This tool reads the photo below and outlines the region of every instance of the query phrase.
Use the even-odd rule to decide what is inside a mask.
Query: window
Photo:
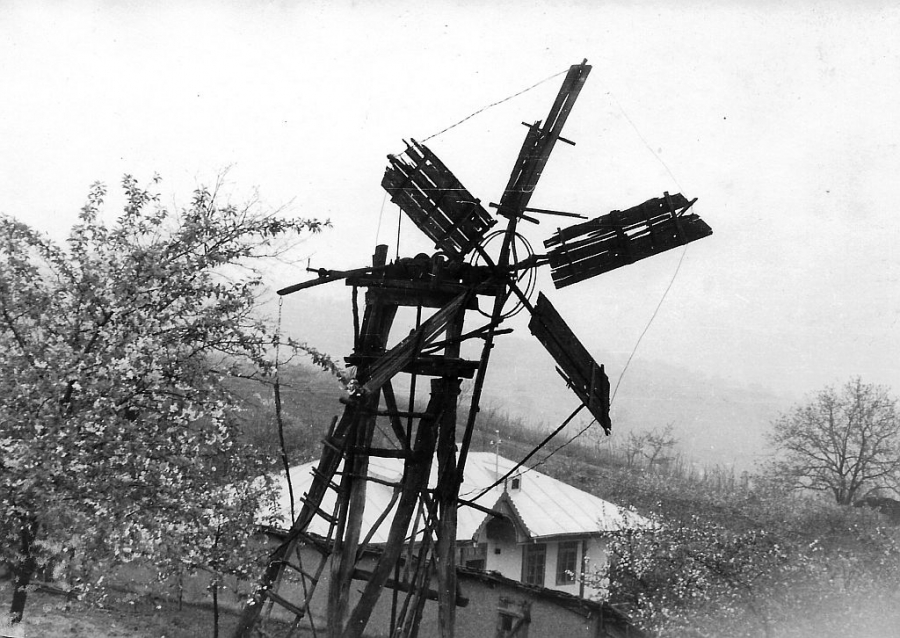
[[[558,547],[556,570],[556,585],[564,585],[574,583],[576,579],[576,574],[580,571],[577,569],[578,547],[578,541],[559,542]]]
[[[540,543],[535,544],[528,544],[523,546],[522,577],[521,579],[523,583],[540,586],[544,586],[544,578],[546,559],[546,544]]]
[[[521,477],[516,477],[512,478],[511,483],[511,489],[514,490],[519,490],[521,486]]]

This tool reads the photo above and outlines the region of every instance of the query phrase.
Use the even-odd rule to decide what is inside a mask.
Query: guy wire
[[[375,245],[378,246],[378,241],[380,237],[380,230],[382,223],[383,215],[386,203],[388,193],[385,190],[379,213],[379,216],[376,230]]]
[[[290,472],[290,467],[287,452],[284,434],[284,427],[282,415],[282,404],[280,390],[279,365],[280,344],[281,338],[283,297],[279,297],[278,302],[278,317],[275,338],[274,387],[275,413],[278,433],[280,444],[281,459],[285,473],[290,503],[291,521],[295,520],[294,501],[294,495]]]
[[[485,111],[515,98],[555,78],[568,72],[568,68],[541,80],[534,84],[502,99],[487,105],[477,110],[455,123],[421,140],[422,144],[441,135]],[[397,259],[399,259],[400,227],[400,220],[398,220],[397,243]],[[381,216],[379,216],[379,232],[381,223]],[[381,208],[383,213],[384,201]],[[376,234],[376,245],[377,241],[378,232]],[[401,155],[404,151],[395,155]]]
[[[500,100],[483,107],[475,111],[461,120],[447,127],[442,130],[423,139],[422,143],[426,142],[458,126],[479,114],[493,107],[501,104],[525,93],[550,80],[568,72],[568,68],[560,72],[550,76],[518,92]]]

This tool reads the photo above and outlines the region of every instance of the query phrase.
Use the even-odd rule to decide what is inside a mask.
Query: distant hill
[[[747,386],[708,376],[699,371],[653,360],[640,354],[630,363],[612,406],[613,442],[623,440],[629,431],[644,431],[672,424],[682,454],[704,465],[734,465],[738,470],[749,469],[765,450],[764,433],[777,415],[790,407],[792,400],[764,388]],[[558,425],[579,403],[555,371],[553,361],[536,340],[520,330],[513,334],[499,337],[493,352],[484,394],[486,408],[494,407],[528,423],[549,429]],[[350,292],[346,290],[346,300],[299,295],[284,304],[284,326],[287,333],[335,356],[340,361],[352,348],[352,320],[350,310]],[[614,388],[626,363],[625,359],[600,352],[592,352],[599,363],[603,363]]]
[[[631,431],[645,431],[673,424],[680,451],[686,456],[704,464],[733,464],[740,470],[749,469],[765,450],[764,434],[773,418],[790,406],[790,400],[762,388],[739,385],[706,376],[701,372],[639,357],[633,360],[627,370],[612,404],[613,441]],[[503,405],[508,411],[533,422],[545,422],[548,428],[557,426],[579,403],[555,371],[553,361],[534,339],[511,335],[498,340],[492,359],[490,381],[485,385],[487,399]],[[594,357],[605,366],[613,389],[627,361],[595,351]]]

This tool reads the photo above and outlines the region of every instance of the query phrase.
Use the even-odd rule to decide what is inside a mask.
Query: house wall
[[[546,568],[545,575],[544,586],[550,589],[561,591],[575,595],[579,595],[580,588],[580,584],[577,579],[573,583],[559,585],[556,580],[559,548],[560,543],[566,541],[550,541],[546,543],[547,547]],[[576,561],[576,566],[581,564],[583,553],[583,546],[582,539],[578,539],[578,551]]]
[[[571,598],[546,592],[486,574],[459,571],[459,591],[469,601],[465,607],[458,607],[456,635],[466,637],[495,637],[502,612],[521,612],[524,603],[530,611],[530,621],[527,633],[520,638],[616,638],[640,635],[629,629],[622,634],[621,623],[616,624],[603,614],[599,603],[577,600],[577,590]],[[210,604],[208,587],[210,576],[203,573],[169,584],[164,594],[188,603]],[[368,638],[387,638],[389,634],[393,591],[385,588],[373,612],[364,635]],[[219,601],[221,606],[236,611],[241,610],[252,592],[252,584],[231,578],[220,588]],[[308,614],[319,633],[326,625],[327,601],[330,576],[326,568],[316,590]],[[119,572],[117,580],[120,586],[128,584],[132,591],[163,593],[158,586],[148,587],[147,583],[153,582],[152,571],[133,566]],[[437,602],[428,600],[424,609],[419,632],[421,638],[440,637]],[[279,593],[289,600],[299,602],[303,596],[299,582],[283,585]],[[365,585],[365,581],[354,581],[350,589],[350,608],[354,607]],[[304,565],[314,565],[319,555],[315,550],[304,548],[301,555]],[[372,569],[376,561],[374,556],[364,559],[363,569]],[[275,616],[288,620],[288,615],[283,612]],[[309,628],[309,619],[304,619],[302,626]],[[517,555],[521,556],[521,545],[515,547]],[[555,584],[555,555],[552,574]],[[401,592],[398,598],[402,604],[405,595]],[[509,580],[518,580],[518,574]]]
[[[526,631],[516,634],[521,638],[647,638],[620,616],[615,615],[598,603],[582,601],[551,593],[486,576],[480,577],[471,573],[459,572],[459,588],[468,601],[467,606],[457,608],[455,635],[468,638],[492,638],[503,635],[497,632],[501,614],[515,614],[527,609],[530,619]],[[436,601],[427,601],[419,629],[419,638],[440,638],[440,633]],[[389,594],[385,591],[384,600],[380,602],[366,632],[367,636],[378,637],[386,635],[383,628],[389,628]]]
[[[596,570],[605,568],[609,560],[607,539],[594,537],[586,540],[585,545],[585,550],[581,565],[584,573],[588,575],[593,574]],[[585,587],[583,597],[591,599],[602,598],[606,592],[597,588]]]
[[[545,567],[544,587],[588,598],[597,598],[602,592],[597,589],[586,587],[582,590],[582,584],[577,580],[573,583],[560,585],[556,584],[556,574],[559,543],[574,540],[579,541],[577,563],[586,574],[592,574],[595,569],[605,566],[607,561],[607,544],[605,539],[596,537],[573,538],[549,539],[545,542],[547,549]],[[496,571],[508,578],[520,581],[522,574],[523,550],[524,543],[515,542],[509,539],[487,539],[486,571]]]
[[[497,583],[484,582],[460,576],[460,589],[469,601],[466,607],[457,609],[456,620],[456,635],[470,637],[492,637],[496,635],[501,613],[522,613],[523,605],[528,608],[530,619],[526,633],[519,634],[533,638],[594,638],[605,635],[599,633],[599,615],[585,610],[573,611],[544,599],[536,592]],[[437,612],[437,604],[428,601],[419,631],[420,638],[440,638],[440,633]]]
[[[518,580],[521,578],[522,560],[522,550],[521,545],[515,542],[492,540],[489,539],[487,543],[486,571],[495,571],[507,577]]]

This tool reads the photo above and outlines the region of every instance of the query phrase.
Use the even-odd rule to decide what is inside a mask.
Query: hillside
[[[764,451],[764,434],[771,420],[790,405],[790,399],[760,388],[734,384],[685,367],[678,367],[639,356],[629,366],[612,404],[613,442],[631,431],[639,432],[661,428],[671,423],[682,454],[704,464],[724,464],[748,470]],[[529,421],[555,426],[577,405],[577,401],[555,372],[552,360],[534,340],[512,335],[498,341],[492,362],[491,376],[486,393],[488,400]],[[594,357],[605,365],[613,389],[626,363],[622,358],[595,351]]]
[[[628,432],[642,432],[672,424],[682,454],[704,465],[733,465],[740,470],[751,468],[764,449],[764,433],[778,413],[789,408],[793,400],[764,388],[748,386],[705,375],[702,371],[653,360],[652,354],[639,352],[628,368],[612,406],[613,434],[607,443],[622,441]],[[524,329],[520,328],[515,333],[498,338],[493,353],[484,395],[484,408],[495,410],[545,430],[555,428],[579,404],[555,371],[552,359]],[[352,343],[352,324],[348,291],[336,288],[337,298],[297,295],[284,305],[285,332],[330,354],[339,360],[350,351]],[[595,360],[604,364],[614,388],[626,363],[626,356],[594,351]],[[569,429],[577,427],[577,420]]]

